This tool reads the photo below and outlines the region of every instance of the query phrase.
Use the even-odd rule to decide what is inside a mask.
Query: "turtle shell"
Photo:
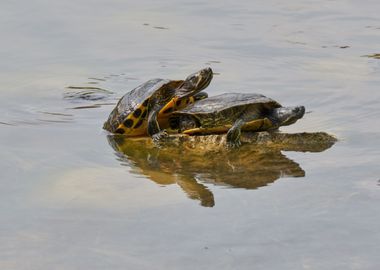
[[[194,105],[184,109],[179,112],[174,113],[177,114],[210,114],[214,115],[224,112],[222,111],[239,110],[239,108],[254,107],[258,107],[258,105],[263,105],[267,108],[275,109],[273,108],[283,107],[278,102],[272,99],[260,94],[229,93],[219,95],[215,96],[199,101]]]
[[[119,101],[114,109],[109,116],[108,120],[104,124],[104,129],[114,133],[125,133],[123,132],[118,132],[120,125],[124,125],[127,128],[132,130],[128,135],[141,135],[145,134],[146,130],[147,121],[143,121],[147,118],[149,108],[154,101],[158,99],[170,101],[176,89],[182,85],[183,81],[181,80],[176,81],[163,79],[152,79],[137,87],[123,96]]]
[[[226,93],[220,95],[214,96],[197,102],[193,105],[182,110],[183,111],[174,112],[170,120],[173,129],[177,129],[182,133],[191,135],[198,134],[214,134],[227,132],[232,126],[236,120],[241,119],[247,121],[242,128],[245,130],[266,130],[274,128],[273,123],[266,117],[271,113],[273,109],[281,107],[281,104],[272,99],[260,94]]]

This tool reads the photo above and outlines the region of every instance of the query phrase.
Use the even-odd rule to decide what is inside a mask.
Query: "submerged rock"
[[[289,134],[291,133],[269,132],[263,131],[265,132],[242,132],[241,136],[242,146],[243,149],[252,148],[252,147],[263,150],[267,148],[288,151],[311,152],[320,152],[329,148],[337,141],[336,137],[324,132],[306,133],[308,132]],[[218,135],[192,136],[177,134],[176,135],[172,135],[164,142],[160,144],[161,148],[183,147],[187,149],[193,149],[199,151],[215,151],[226,150],[226,134]],[[145,145],[145,147],[157,147],[147,138],[127,138],[123,136],[115,135],[111,137],[120,144],[139,144],[140,146]]]

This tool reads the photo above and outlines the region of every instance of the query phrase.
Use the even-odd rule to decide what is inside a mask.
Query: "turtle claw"
[[[232,127],[227,133],[226,138],[227,144],[227,148],[232,149],[236,149],[240,147],[241,146],[240,135],[241,135],[240,128],[236,128]]]
[[[157,144],[161,142],[166,138],[169,136],[166,130],[163,130],[157,133],[152,135],[152,139],[155,144]]]
[[[228,141],[227,144],[227,148],[232,149],[236,149],[240,147],[241,145],[241,141],[239,140],[235,141]]]

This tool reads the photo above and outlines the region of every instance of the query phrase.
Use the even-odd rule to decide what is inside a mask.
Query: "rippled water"
[[[73,1],[50,1],[37,0],[30,2],[3,1],[0,5],[0,32],[2,37],[0,49],[0,172],[0,269],[378,269],[380,198],[380,109],[380,59],[380,25],[378,1],[223,1],[108,1],[103,3],[83,0]],[[126,91],[154,77],[181,79],[204,66],[211,66],[216,74],[207,91],[212,95],[230,91],[259,92],[275,99],[285,105],[304,105],[307,110],[305,117],[292,126],[281,128],[285,133],[326,131],[340,139],[334,146],[321,152],[273,151],[265,152],[255,149],[239,153],[202,153],[178,148],[158,150],[136,142],[116,143],[100,128],[117,101]]]

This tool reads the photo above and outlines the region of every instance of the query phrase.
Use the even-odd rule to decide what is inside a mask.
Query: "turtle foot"
[[[161,142],[166,138],[169,136],[166,130],[163,130],[157,133],[152,135],[152,138],[153,142],[157,144],[157,143]]]
[[[232,149],[236,149],[240,147],[241,145],[241,141],[239,140],[235,141],[227,141],[227,148]]]
[[[231,149],[238,148],[242,145],[241,144],[240,137],[241,133],[239,128],[231,128],[227,133],[226,137],[227,143],[227,148]]]

